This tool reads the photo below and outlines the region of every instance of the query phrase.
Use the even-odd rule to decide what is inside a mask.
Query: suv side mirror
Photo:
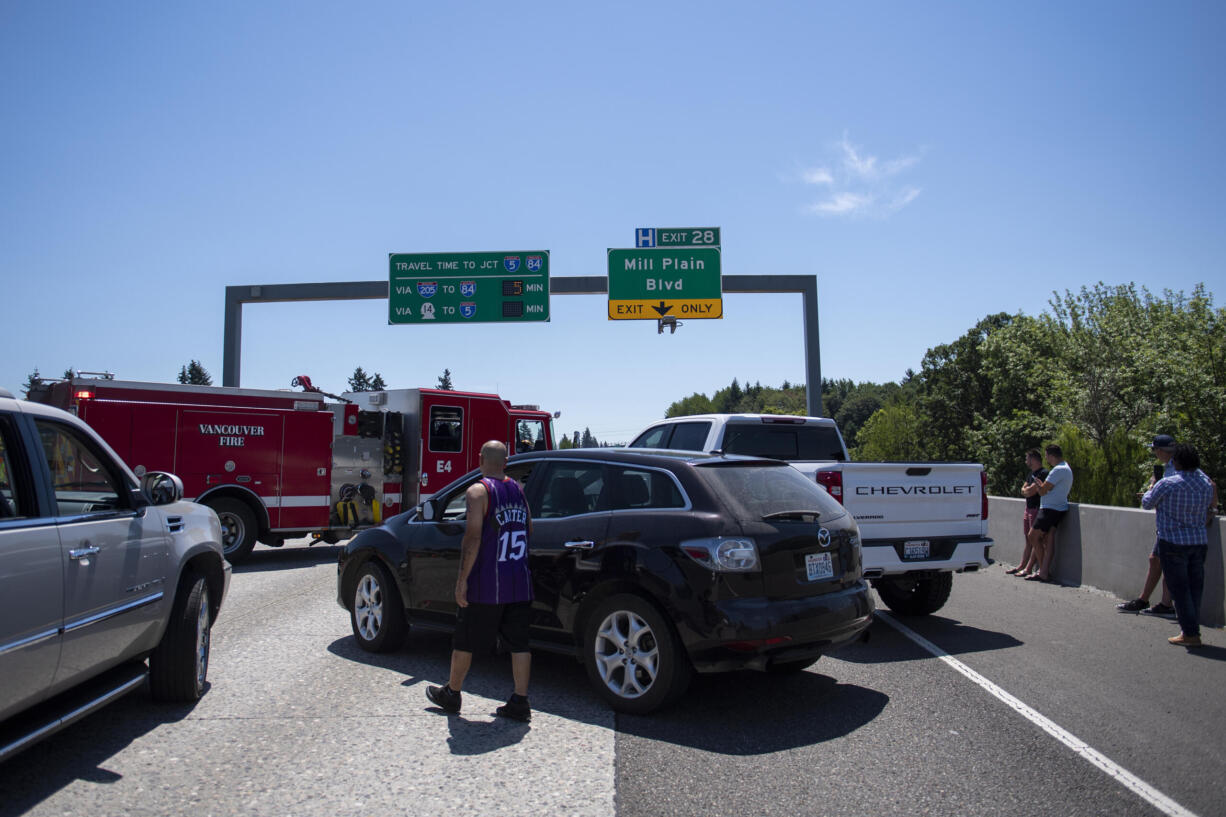
[[[165,472],[153,471],[145,474],[141,480],[141,490],[153,505],[157,506],[170,504],[182,500],[184,491],[183,484],[178,476]]]
[[[424,521],[436,521],[438,517],[438,509],[437,502],[432,499],[428,499],[421,504],[419,514]]]

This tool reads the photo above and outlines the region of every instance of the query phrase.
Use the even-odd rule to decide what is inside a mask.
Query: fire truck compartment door
[[[177,461],[186,473],[180,475],[187,483],[193,474],[202,476],[204,491],[223,485],[233,484],[245,487],[263,499],[269,510],[271,526],[279,525],[280,487],[278,476],[282,468],[284,418],[271,412],[184,410],[179,424]]]

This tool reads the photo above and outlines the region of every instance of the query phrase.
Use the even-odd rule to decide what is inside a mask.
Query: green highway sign
[[[549,321],[549,250],[539,251],[389,254],[389,324],[411,324]]]
[[[707,227],[705,228],[637,228],[635,232],[635,246],[641,248],[660,247],[658,248],[691,246],[716,247],[720,246],[720,227]]]
[[[717,246],[672,249],[652,248],[608,249],[608,315],[610,320],[637,320],[670,317],[692,319],[722,317],[722,302],[721,251]]]

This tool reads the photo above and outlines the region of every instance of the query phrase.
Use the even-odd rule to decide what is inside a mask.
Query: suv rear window
[[[764,457],[789,461],[844,461],[844,451],[835,428],[825,425],[798,426],[731,424],[725,430],[723,449],[724,453]]]
[[[739,463],[721,462],[698,466],[696,470],[703,480],[727,506],[734,510],[738,519],[755,520],[768,515],[788,511],[811,511],[819,514],[822,521],[844,514],[844,508],[813,481],[790,466],[758,463]]]

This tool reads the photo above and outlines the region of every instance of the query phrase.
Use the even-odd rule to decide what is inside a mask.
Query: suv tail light
[[[816,476],[817,482],[824,487],[830,495],[842,504],[843,502],[843,481],[841,471],[819,471]]]
[[[981,470],[980,474],[981,478],[981,518],[987,521],[989,514],[989,501],[987,491],[987,485],[986,470]]]
[[[753,540],[748,538],[736,539],[720,537],[707,538],[683,541],[680,545],[683,552],[704,567],[716,572],[749,572],[759,569],[760,562],[756,545]]]

